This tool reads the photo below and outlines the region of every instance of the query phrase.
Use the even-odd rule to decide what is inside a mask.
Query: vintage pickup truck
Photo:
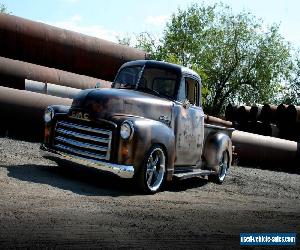
[[[157,61],[147,60],[127,62],[120,68],[111,89],[89,89],[81,91],[74,99],[71,107],[67,106],[54,105],[47,108],[44,115],[45,125],[45,139],[41,147],[44,157],[54,160],[60,164],[73,163],[97,168],[103,171],[108,171],[125,178],[134,178],[139,189],[147,193],[154,193],[160,190],[165,182],[173,178],[206,177],[218,183],[223,182],[232,161],[232,145],[230,137],[233,130],[215,125],[204,124],[204,114],[201,105],[201,80],[197,73],[185,67]]]

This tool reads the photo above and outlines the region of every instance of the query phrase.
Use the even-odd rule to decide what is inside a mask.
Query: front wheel
[[[143,165],[140,169],[137,176],[137,180],[140,190],[146,193],[154,194],[160,190],[164,183],[166,174],[166,158],[164,150],[159,146],[153,146],[149,151],[145,158]]]
[[[226,176],[228,172],[229,166],[229,154],[227,150],[224,150],[222,154],[219,163],[219,170],[217,174],[209,176],[209,179],[216,183],[221,184],[223,183]]]

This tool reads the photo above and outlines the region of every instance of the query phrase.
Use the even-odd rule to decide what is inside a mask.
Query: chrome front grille
[[[94,161],[101,160],[110,160],[111,145],[112,135],[112,131],[105,129],[79,124],[76,119],[75,121],[71,120],[72,121],[58,121],[56,125],[54,140],[54,147],[63,152],[67,154],[74,155],[83,158],[89,159]]]

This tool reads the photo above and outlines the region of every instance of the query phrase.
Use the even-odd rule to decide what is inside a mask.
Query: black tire
[[[228,172],[229,166],[229,154],[227,150],[224,150],[222,153],[221,160],[220,158],[219,165],[219,171],[218,173],[213,175],[209,175],[209,180],[219,184],[221,184],[223,183]]]
[[[165,152],[162,147],[158,146],[159,145],[154,145],[148,152],[145,158],[142,166],[137,174],[137,178],[136,178],[139,189],[141,192],[149,194],[153,194],[157,192],[161,189],[164,184],[166,176],[166,168],[167,158]]]

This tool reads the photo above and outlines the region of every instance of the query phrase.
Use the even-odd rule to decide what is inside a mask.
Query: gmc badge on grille
[[[89,114],[87,113],[76,111],[72,111],[71,115],[69,116],[76,119],[86,120],[89,120]]]

